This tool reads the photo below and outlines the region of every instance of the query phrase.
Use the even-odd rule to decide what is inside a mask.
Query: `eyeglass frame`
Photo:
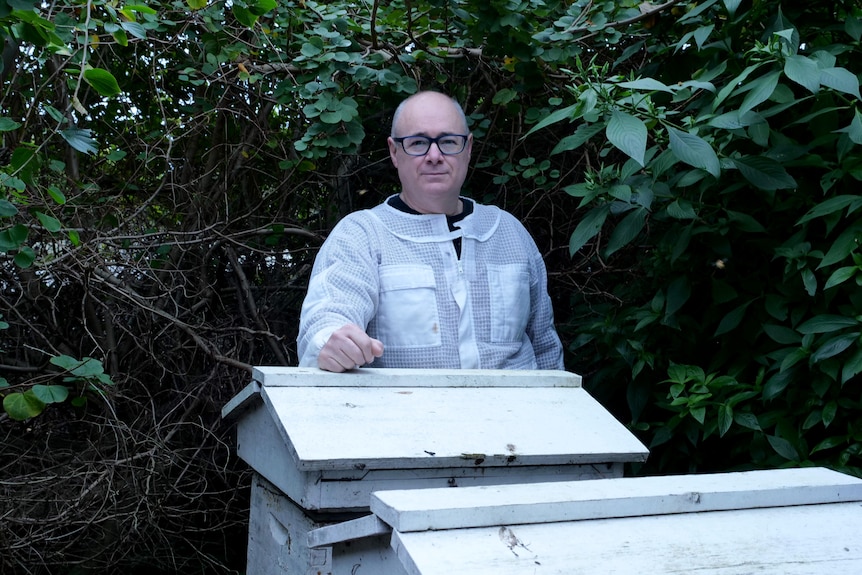
[[[469,134],[443,134],[434,138],[424,135],[419,134],[403,137],[392,137],[391,139],[400,145],[405,154],[412,157],[421,157],[425,156],[430,152],[432,144],[436,144],[438,149],[442,155],[453,156],[463,153],[469,140]],[[408,151],[404,144],[405,140],[413,139],[420,138],[428,141],[428,147],[424,153],[420,154],[414,154]],[[447,152],[443,151],[439,144],[439,141],[451,137],[458,137],[463,138],[462,148],[457,152]]]

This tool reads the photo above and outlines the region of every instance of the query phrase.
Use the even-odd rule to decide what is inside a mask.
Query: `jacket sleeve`
[[[325,241],[315,260],[306,296],[301,309],[297,348],[300,367],[316,367],[318,355],[332,333],[337,329],[349,323],[355,324],[365,329],[376,312],[378,301],[378,276],[373,234],[353,214],[339,222]]]
[[[539,369],[550,369],[563,370],[564,366],[562,345],[555,327],[552,303],[548,291],[547,271],[543,260],[531,236],[524,230],[527,237],[526,241],[533,252],[531,269],[534,276],[531,281],[530,295],[531,299],[531,311],[526,330],[527,335],[531,340]]]

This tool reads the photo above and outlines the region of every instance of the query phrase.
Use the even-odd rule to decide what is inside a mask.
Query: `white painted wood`
[[[280,422],[301,470],[346,469],[430,469],[443,467],[546,465],[641,461],[646,459],[648,451],[631,433],[581,388],[453,387],[264,387],[261,394],[275,421]]]
[[[376,535],[392,533],[391,527],[374,515],[369,515],[361,518],[325,526],[309,531],[308,536],[308,546],[314,548],[333,545],[335,543],[355,540]]]
[[[775,575],[859,575],[862,571],[862,504],[844,503],[579,521],[515,526],[503,526],[408,533],[393,532],[392,546],[408,575],[451,575],[457,573],[476,575],[574,574],[619,575],[749,575],[755,573]]]
[[[507,484],[518,482],[572,481],[582,479],[622,477],[622,463],[603,463],[574,465],[563,462],[558,465],[487,467],[459,460],[460,467],[427,469],[385,469],[357,468],[317,470],[300,470],[297,465],[297,457],[282,425],[272,416],[270,411],[259,400],[255,406],[244,410],[243,416],[237,427],[237,453],[250,466],[303,508],[312,511],[367,510],[372,491],[384,490]]]
[[[246,575],[290,575],[312,573],[329,573],[332,562],[331,548],[311,549],[305,544],[305,533],[321,525],[310,518],[297,506],[259,475],[253,474],[251,490],[251,502]],[[297,534],[303,535],[297,540]]]
[[[517,483],[532,483],[621,477],[623,473],[623,463],[610,464],[500,467],[470,467],[412,470],[370,470],[354,477],[338,471],[316,471],[307,473],[307,484],[297,500],[305,509],[333,510],[338,509],[367,510],[374,491],[388,490],[442,488],[446,490],[481,485],[505,485]],[[286,476],[275,473],[276,482],[284,482]]]
[[[432,369],[360,368],[344,373],[333,373],[314,368],[303,368],[276,366],[259,366],[253,368],[253,379],[269,387],[291,386],[330,387],[529,387],[580,387],[583,379],[578,375],[564,371],[552,370],[460,370]]]
[[[240,416],[248,406],[253,404],[255,399],[260,392],[261,384],[257,381],[253,381],[245,387],[224,406],[221,414],[223,419],[232,419]]]
[[[682,513],[855,501],[862,501],[862,479],[821,468],[804,468],[715,474],[588,480],[583,481],[471,487],[460,489],[430,489],[385,491],[372,494],[370,506],[372,512],[401,533],[417,531],[566,521],[603,518]]]

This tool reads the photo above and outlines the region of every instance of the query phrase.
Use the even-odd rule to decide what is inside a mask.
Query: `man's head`
[[[420,92],[405,100],[397,109],[393,118],[392,134],[388,141],[390,156],[394,165],[397,169],[402,186],[402,197],[408,205],[424,213],[450,213],[458,207],[458,197],[467,174],[472,147],[472,135],[468,130],[465,115],[460,105],[451,98],[438,92]],[[429,147],[427,138],[433,140]]]

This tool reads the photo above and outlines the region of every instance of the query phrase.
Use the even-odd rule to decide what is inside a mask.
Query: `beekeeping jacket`
[[[495,207],[473,203],[473,211],[450,227],[444,214],[406,214],[385,202],[373,208],[352,213],[338,223],[318,253],[302,308],[298,344],[300,366],[317,366],[318,355],[333,331],[349,323],[357,324],[384,344],[384,354],[369,367],[496,369],[563,369],[562,347],[554,326],[545,265],[530,234],[512,215]],[[452,241],[460,237],[460,254]]]

